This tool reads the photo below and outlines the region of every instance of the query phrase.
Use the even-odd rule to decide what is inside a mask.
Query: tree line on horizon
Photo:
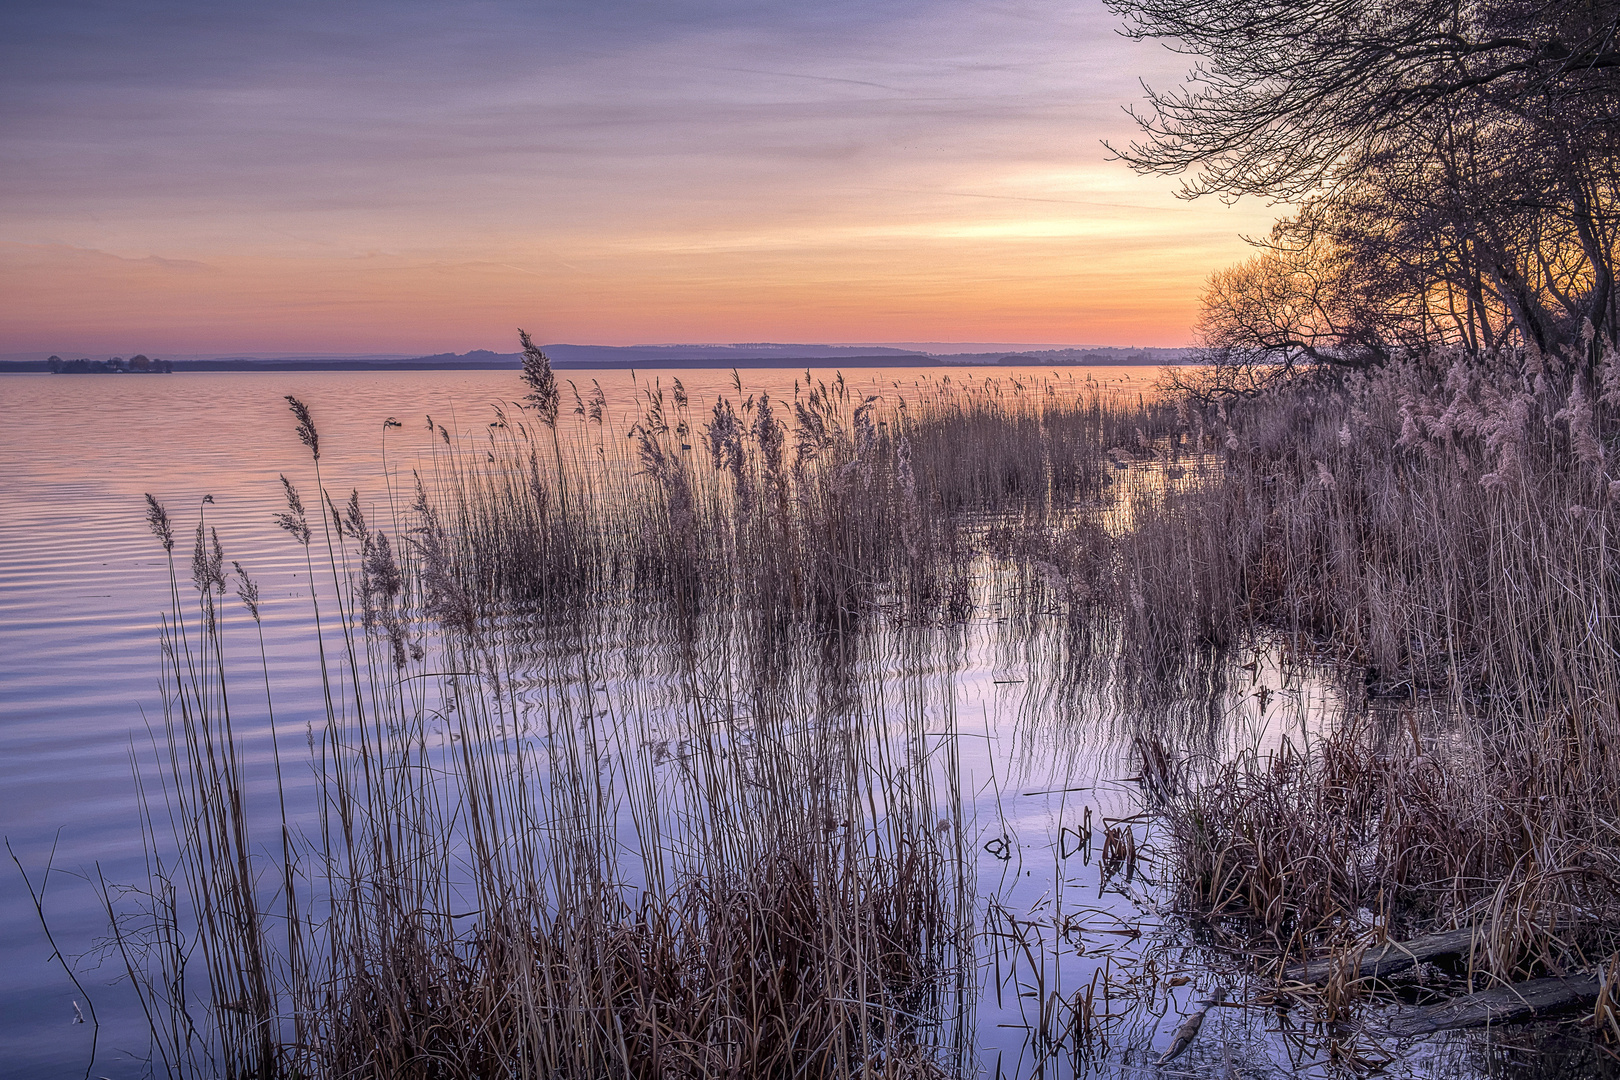
[[[126,360],[121,357],[112,357],[105,361],[93,361],[88,358],[65,360],[55,355],[48,357],[46,363],[49,371],[54,374],[111,373],[172,373],[174,365],[170,361],[149,358],[142,353]]]

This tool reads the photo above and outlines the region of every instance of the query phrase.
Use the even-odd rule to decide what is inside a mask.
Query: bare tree
[[[1180,175],[1196,169],[1183,189],[1188,194],[1258,194],[1293,201],[1345,177],[1336,172],[1343,162],[1467,100],[1489,99],[1512,111],[1533,100],[1555,108],[1613,101],[1620,67],[1620,2],[1561,3],[1542,0],[1470,3],[1459,0],[1395,0],[1389,3],[1342,0],[1107,0],[1133,39],[1168,39],[1198,59],[1183,88],[1170,92],[1147,91],[1151,113],[1136,114],[1146,138],[1116,153],[1141,171]]]
[[[1232,353],[1257,352],[1290,369],[1301,364],[1337,364],[1361,366],[1382,358],[1383,349],[1355,349],[1353,343],[1365,340],[1367,332],[1356,312],[1356,297],[1347,292],[1341,254],[1321,241],[1294,246],[1275,241],[1257,256],[1213,275],[1205,291],[1198,333],[1206,347]]]
[[[1211,347],[1246,347],[1274,363],[1362,363],[1390,350],[1453,343],[1487,350],[1509,335],[1541,350],[1587,340],[1586,324],[1620,343],[1613,275],[1617,229],[1616,163],[1620,158],[1620,0],[1554,3],[1543,0],[1429,0],[1284,2],[1232,0],[1108,0],[1134,38],[1168,39],[1197,59],[1184,87],[1170,92],[1148,91],[1149,110],[1137,116],[1144,138],[1114,153],[1141,172],[1182,175],[1184,197],[1257,195],[1294,202],[1299,212],[1281,223],[1258,260],[1212,279],[1205,329]]]

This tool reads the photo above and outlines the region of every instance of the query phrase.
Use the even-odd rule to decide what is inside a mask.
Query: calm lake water
[[[199,511],[262,586],[270,671],[289,730],[317,711],[319,694],[302,553],[272,522],[283,505],[279,473],[314,492],[310,461],[294,436],[284,394],[309,403],[321,432],[323,477],[338,499],[353,486],[373,509],[435,449],[427,418],[475,453],[495,404],[520,395],[515,371],[0,377],[7,420],[0,451],[0,828],[43,899],[51,932],[83,988],[76,988],[56,960],[16,866],[0,875],[0,1077],[137,1077],[149,1073],[150,1043],[116,955],[104,951],[107,920],[94,882],[134,882],[145,875],[131,760],[151,745],[149,723],[159,723],[159,618],[168,606],[168,564],[145,526],[143,494],[155,494],[177,520],[177,554],[187,551]],[[1058,695],[1052,679],[1062,644],[1056,623],[1010,636],[994,606],[977,609],[966,627],[943,633],[886,674],[927,685],[929,721],[961,735],[961,780],[975,859],[977,901],[1044,933],[1068,926],[1069,948],[1038,980],[1067,994],[1102,973],[1117,979],[1151,947],[1163,986],[1131,1001],[1119,1048],[1100,1068],[1121,1075],[1141,1073],[1187,1009],[1213,986],[1200,945],[1163,916],[1152,882],[1104,888],[1096,861],[1077,849],[1087,823],[1133,816],[1139,799],[1108,692]],[[1221,686],[1188,711],[1205,719],[1207,750],[1276,740],[1333,715],[1337,707],[1324,682],[1283,667],[1268,653],[1245,685]],[[1034,1075],[1027,983],[993,966],[986,952],[974,1038],[979,1060],[989,1075]],[[1059,378],[1129,392],[1147,389],[1157,372],[1139,367],[1034,371],[908,368],[849,372],[851,385],[902,396],[926,379]],[[620,432],[634,419],[638,388],[628,371],[561,372],[584,387],[599,379]],[[639,375],[640,381],[682,379],[696,406],[732,389],[727,370]],[[1219,1026],[1239,1045],[1268,1046],[1264,1014],[1223,1012]],[[742,371],[743,389],[790,396],[799,370]],[[1243,1075],[1275,1075],[1258,1049]],[[92,1063],[92,1025],[76,1023],[76,1007],[100,1020]]]

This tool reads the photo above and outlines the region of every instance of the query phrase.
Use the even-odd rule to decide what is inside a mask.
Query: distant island
[[[1188,362],[1193,350],[1185,348],[1106,347],[960,353],[936,353],[888,347],[763,343],[731,344],[606,346],[559,343],[542,347],[557,369],[681,369],[697,367],[731,368],[1009,366],[1019,367],[1172,365]],[[415,357],[382,355],[238,356],[168,360],[151,359],[144,355],[96,361],[88,359],[0,360],[0,373],[117,374],[216,371],[344,371],[520,369],[521,354],[475,350],[463,354],[447,353]]]

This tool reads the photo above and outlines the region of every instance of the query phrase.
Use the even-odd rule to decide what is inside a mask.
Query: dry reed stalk
[[[165,1066],[172,1074],[473,1076],[512,1072],[553,1076],[942,1075],[937,1031],[963,981],[961,825],[942,840],[920,726],[900,741],[855,713],[835,724],[805,706],[756,696],[747,754],[735,753],[736,718],[691,713],[692,752],[673,776],[650,759],[647,715],[603,717],[592,612],[496,627],[487,597],[456,562],[451,545],[468,506],[466,476],[452,458],[439,465],[450,514],[420,485],[410,546],[402,563],[352,500],[344,512],[322,494],[344,667],[319,668],[328,717],[312,739],[315,803],[291,814],[313,832],[288,829],[287,793],[276,761],[280,865],[263,877],[243,789],[243,741],[230,723],[219,547],[200,540],[195,564],[204,617],[194,643],[177,598],[166,648],[172,686],[156,768],[168,824],[146,804],[152,876],[144,922],[116,912],[120,944],[151,1008]],[[518,735],[528,723],[512,694],[538,678],[544,739]],[[287,528],[308,552],[313,531],[290,484]],[[282,889],[286,946],[274,945],[265,918]],[[431,744],[429,714],[452,717],[448,742]],[[628,868],[620,857],[627,809],[638,853]],[[257,594],[244,583],[241,597],[257,624]],[[314,451],[314,425],[305,410],[299,428]],[[437,651],[424,650],[433,622],[443,628]],[[206,988],[187,985],[195,970],[207,972]],[[676,653],[695,685],[691,653]]]
[[[310,411],[291,403],[314,464],[342,661],[319,660],[326,721],[312,733],[317,783],[312,812],[277,810],[267,872],[243,791],[243,741],[230,715],[219,544],[199,531],[195,625],[174,583],[166,643],[168,709],[144,823],[153,869],[144,920],[119,926],[170,1071],[278,1075],[929,1075],[964,1058],[944,1019],[971,949],[961,823],[940,834],[924,739],[863,720],[861,658],[882,625],[963,621],[989,550],[1014,621],[1064,620],[1064,694],[1104,677],[1141,713],[1219,693],[1233,648],[1271,630],[1365,669],[1368,696],[1444,692],[1461,718],[1446,742],[1382,740],[1365,724],[1269,758],[1249,754],[1200,777],[1154,729],[1137,744],[1170,833],[1174,874],[1191,906],[1250,919],[1280,955],[1314,942],[1353,949],[1374,922],[1481,925],[1477,969],[1499,979],[1579,962],[1580,950],[1614,945],[1564,928],[1607,909],[1616,877],[1617,681],[1613,517],[1606,474],[1620,403],[1544,361],[1535,373],[1504,358],[1479,370],[1395,369],[1340,389],[1285,390],[1232,410],[946,381],[882,401],[808,381],[788,400],[718,401],[701,428],[683,388],[648,387],[631,431],[615,431],[599,390],[569,418],[536,359],[532,410],[498,411],[476,456],[462,452],[442,427],[397,544],[325,495]],[[1065,994],[1038,975],[1036,1028],[1051,1047],[1099,1041],[1095,995]],[[673,740],[641,691],[608,690],[612,671],[675,674],[683,728]],[[1132,877],[1142,853],[1128,825],[1104,837],[1104,862]],[[285,526],[313,565],[311,525],[290,483]],[[1007,930],[1027,966],[1044,970],[1022,932]],[[172,550],[173,526],[153,503],[153,531]],[[813,679],[794,656],[819,655]]]

